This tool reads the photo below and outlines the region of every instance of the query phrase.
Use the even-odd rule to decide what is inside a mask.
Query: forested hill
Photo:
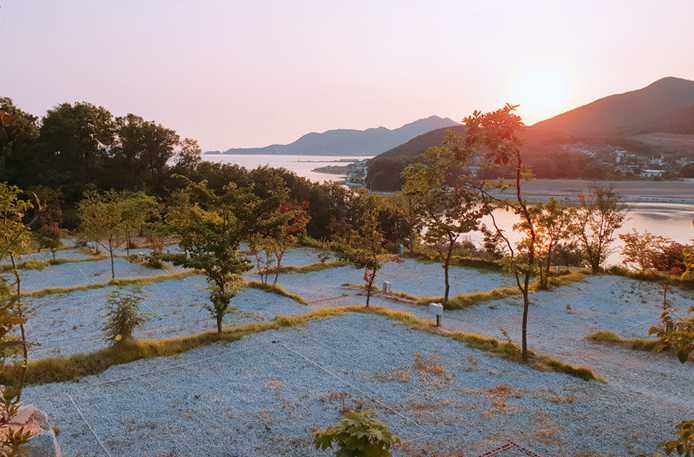
[[[659,80],[641,89],[606,97],[528,127],[521,133],[525,142],[524,154],[535,175],[539,177],[601,179],[613,172],[601,162],[585,154],[567,151],[565,146],[577,144],[580,149],[597,151],[598,155],[609,149],[621,148],[645,156],[671,156],[673,161],[678,157],[686,157],[694,160],[694,81],[678,78],[668,77]],[[400,189],[402,170],[429,147],[440,145],[449,129],[444,128],[421,135],[370,160],[367,179],[367,184],[371,190],[392,191]],[[464,128],[460,125],[452,130],[463,134]]]
[[[602,98],[549,119],[534,124],[533,128],[547,130],[562,131],[579,137],[602,138],[622,137],[642,133],[661,132],[694,134],[694,81],[667,76],[641,89]],[[690,122],[686,123],[687,117]]]
[[[225,154],[279,154],[302,155],[376,155],[408,141],[419,135],[437,129],[457,125],[452,119],[435,116],[431,116],[404,125],[395,129],[390,129],[382,127],[359,130],[346,129],[330,130],[321,133],[313,132],[305,135],[290,144],[282,145],[278,144],[257,148],[234,148],[224,151]],[[219,153],[217,150],[211,153]]]

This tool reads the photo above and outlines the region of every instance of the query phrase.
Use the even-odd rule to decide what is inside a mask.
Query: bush
[[[336,457],[391,457],[391,447],[400,442],[399,438],[390,431],[387,425],[376,419],[367,411],[350,411],[345,414],[338,424],[316,433],[314,437],[314,443],[317,449],[325,450],[332,448],[333,444],[337,445]]]
[[[112,293],[109,297],[108,304],[108,309],[106,317],[106,323],[103,328],[104,337],[110,344],[115,345],[132,339],[134,330],[146,322],[147,316],[139,311],[139,305],[144,298],[137,292],[130,292],[126,293],[117,291]]]

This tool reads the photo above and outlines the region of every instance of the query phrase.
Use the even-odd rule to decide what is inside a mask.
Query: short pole
[[[441,321],[441,316],[437,314],[436,317],[436,327],[440,327]]]

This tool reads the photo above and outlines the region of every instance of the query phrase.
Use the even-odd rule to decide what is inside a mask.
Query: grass
[[[311,264],[299,266],[285,266],[268,270],[267,272],[271,274],[278,273],[306,273],[339,267],[352,264],[345,260],[334,260],[336,261],[323,262],[319,262]]]
[[[452,255],[450,263],[451,266],[462,266],[495,271],[503,270],[503,266],[500,261],[495,260],[485,259],[480,257],[457,255]],[[423,250],[420,246],[419,249],[414,252],[408,252],[405,256],[426,262],[441,263],[439,254],[432,250]]]
[[[130,363],[137,360],[176,355],[200,347],[221,342],[225,343],[237,341],[247,335],[272,330],[300,326],[314,320],[336,317],[351,312],[368,313],[382,316],[415,330],[424,331],[461,342],[470,347],[516,362],[521,362],[520,348],[511,341],[504,342],[492,337],[459,331],[448,331],[437,328],[430,322],[418,318],[412,314],[380,307],[365,307],[361,305],[353,305],[345,307],[324,308],[301,315],[293,316],[278,316],[271,321],[228,327],[221,333],[207,331],[193,335],[159,340],[130,340],[113,347],[106,348],[95,352],[78,354],[67,357],[58,357],[29,361],[26,372],[26,383],[30,385],[74,381],[86,376],[99,374],[115,365]],[[549,356],[535,353],[530,350],[527,365],[541,371],[551,371],[563,373],[583,379],[604,382],[602,378],[594,374],[590,368],[571,365]],[[18,372],[6,368],[0,375],[0,384],[7,384],[13,381]]]
[[[606,273],[613,275],[621,276],[643,281],[665,283],[683,288],[694,289],[694,279],[683,278],[682,276],[672,275],[660,272],[650,271],[637,271],[619,266],[613,266],[606,270]]]
[[[50,266],[72,263],[77,263],[98,261],[107,259],[108,257],[101,255],[84,258],[59,258],[48,260],[28,260],[17,264],[17,270],[42,270]],[[0,272],[7,272],[12,271],[12,266],[7,264],[0,266]]]
[[[272,293],[287,297],[303,305],[308,305],[304,298],[300,295],[293,292],[289,291],[280,285],[276,285],[260,282],[262,281],[245,281],[243,286],[263,290]]]
[[[488,291],[472,292],[450,297],[445,307],[447,310],[459,310],[486,301],[505,298],[520,295],[520,290],[514,286],[512,287],[503,287],[492,289]],[[421,296],[395,291],[386,294],[376,287],[373,287],[371,292],[388,298],[410,304],[425,305],[432,303],[443,303],[443,296]],[[550,288],[562,286],[574,283],[585,279],[587,273],[579,272],[572,272],[563,275],[551,277],[549,283]],[[347,284],[342,287],[361,289],[365,289],[365,285]],[[540,290],[539,283],[536,282],[531,285],[531,291],[534,292]]]
[[[645,338],[625,338],[613,332],[612,331],[601,331],[596,331],[587,337],[587,340],[598,343],[602,343],[613,344],[636,350],[652,352],[658,352],[658,340]]]
[[[23,295],[31,297],[42,297],[54,294],[61,294],[80,291],[103,288],[113,286],[141,285],[145,285],[161,281],[183,278],[200,274],[196,271],[182,271],[158,275],[140,277],[118,278],[104,283],[86,284],[67,287],[46,288],[24,293]]]

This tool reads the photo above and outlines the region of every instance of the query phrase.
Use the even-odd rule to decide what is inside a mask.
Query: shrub
[[[144,298],[137,292],[133,292],[125,293],[116,291],[109,296],[108,305],[108,309],[106,317],[106,323],[103,328],[104,336],[107,342],[115,345],[132,339],[134,330],[146,322],[147,316],[139,311],[139,305]]]
[[[684,421],[678,424],[676,430],[676,439],[662,443],[658,446],[661,448],[669,455],[673,454],[688,457],[694,456],[694,420]]]
[[[338,424],[316,433],[314,437],[314,443],[317,449],[325,450],[332,448],[333,444],[337,445],[336,457],[391,457],[391,447],[400,442],[399,438],[393,434],[385,424],[374,418],[369,411],[350,411],[345,414]]]

